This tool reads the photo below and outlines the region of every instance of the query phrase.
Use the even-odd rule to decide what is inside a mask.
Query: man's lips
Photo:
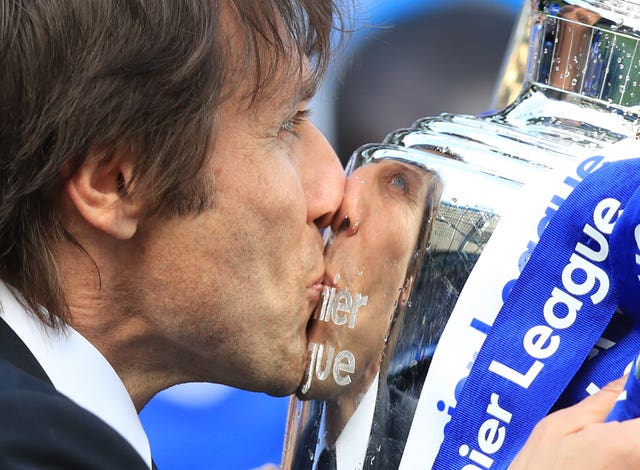
[[[326,272],[320,276],[311,284],[310,288],[314,293],[314,299],[315,305],[308,320],[307,325],[307,332],[308,334],[312,324],[314,323],[313,320],[316,316],[316,313],[320,307],[322,303],[323,295],[326,287],[330,288],[334,287],[334,277],[332,277]]]
[[[322,291],[324,284],[324,280],[325,276],[324,275],[319,277],[311,284],[310,288],[319,292],[323,292]]]
[[[307,344],[310,344],[313,333],[312,332],[317,310],[320,308],[325,283],[326,273],[324,273],[316,278],[309,286],[310,293],[313,303],[313,307],[307,321],[305,330],[307,339]],[[307,381],[311,372],[309,369],[311,359],[309,355],[310,353],[309,346],[305,352],[305,362],[304,373],[301,379],[300,388]],[[297,394],[301,398],[304,396],[299,387]]]
[[[311,288],[317,295],[315,306],[308,320],[307,327],[307,331],[309,331],[310,326],[313,322],[312,320],[316,318],[316,314],[321,307],[323,300],[323,296],[327,295],[327,291],[336,287],[336,283],[340,280],[340,275],[332,275],[326,272],[312,284]]]
[[[307,321],[307,330],[315,315],[315,313],[322,300],[322,294],[324,289],[325,283],[326,273],[316,277],[315,281],[311,282],[308,287],[309,290],[310,300],[313,306],[311,313]]]
[[[321,293],[324,287],[326,286],[330,288],[335,287],[340,280],[341,276],[340,274],[333,274],[328,271],[324,271],[324,273],[316,278],[316,280],[309,285],[309,288],[317,291]]]

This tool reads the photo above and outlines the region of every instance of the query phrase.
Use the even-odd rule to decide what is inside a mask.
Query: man
[[[344,181],[336,156],[316,128],[306,118],[306,105],[326,64],[334,9],[329,1],[99,0],[2,0],[0,11],[0,156],[1,160],[0,251],[2,358],[0,369],[0,460],[2,468],[149,468],[152,463],[148,444],[135,413],[159,390],[184,381],[211,381],[282,396],[293,392],[301,382],[306,362],[306,326],[321,293],[324,268],[320,232],[331,220],[341,201]]]
[[[330,1],[216,2],[210,0],[118,1],[89,0],[41,2],[2,0],[1,102],[2,198],[0,229],[3,316],[10,336],[18,335],[3,367],[1,467],[52,466],[71,453],[63,468],[133,468],[130,444],[150,466],[149,446],[135,414],[156,392],[182,381],[210,381],[283,396],[294,392],[302,378],[306,361],[306,325],[320,295],[324,267],[320,229],[329,223],[342,198],[344,176],[336,155],[316,128],[306,118],[306,107],[327,59],[334,10]],[[58,390],[117,430],[105,429],[51,389],[51,381]],[[95,430],[86,436],[84,420]]]

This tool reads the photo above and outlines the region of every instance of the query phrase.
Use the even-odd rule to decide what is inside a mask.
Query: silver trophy
[[[290,406],[282,466],[286,469],[390,469],[400,467],[416,409],[439,339],[469,276],[506,209],[505,202],[515,198],[525,184],[564,162],[586,155],[625,139],[639,137],[640,129],[640,0],[574,0],[566,1],[534,1],[526,5],[516,30],[500,96],[503,101],[515,83],[522,85],[519,95],[502,111],[478,116],[445,114],[416,121],[411,128],[394,131],[380,144],[365,145],[354,153],[347,168],[348,178],[344,201],[332,225],[326,247],[326,276],[322,299],[309,326],[309,360],[306,376]],[[523,62],[521,50],[528,43],[528,61]]]

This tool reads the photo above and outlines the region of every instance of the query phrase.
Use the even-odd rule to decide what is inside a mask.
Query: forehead
[[[309,60],[278,18],[271,22],[267,19],[263,20],[264,24],[248,26],[240,21],[237,15],[225,7],[223,17],[223,33],[227,40],[226,64],[228,72],[226,97],[238,97],[247,109],[258,109],[265,106],[272,107],[281,107],[292,101],[300,101],[309,99],[316,93],[318,78],[313,70]],[[259,32],[255,29],[263,27]]]
[[[274,109],[287,108],[293,106],[297,103],[309,100],[316,94],[317,89],[317,85],[312,76],[306,59],[303,58],[297,61],[293,60],[289,63],[283,63],[280,69],[273,75],[271,80],[262,84],[254,83],[253,89],[248,93],[244,95],[244,99],[250,108],[254,108],[258,109],[263,108]]]

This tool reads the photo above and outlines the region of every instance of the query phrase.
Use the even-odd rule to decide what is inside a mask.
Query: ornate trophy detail
[[[478,116],[445,114],[416,121],[411,128],[391,132],[382,144],[368,144],[354,152],[347,169],[348,179],[344,202],[332,225],[326,248],[327,269],[323,299],[309,325],[309,367],[290,409],[282,468],[308,469],[411,468],[430,468],[454,403],[429,391],[435,380],[440,385],[435,367],[442,334],[465,289],[469,288],[471,273],[485,255],[485,249],[498,225],[527,186],[544,179],[554,169],[602,151],[626,139],[638,139],[640,127],[640,0],[539,1],[528,4],[528,21],[518,23],[530,27],[529,54],[521,93],[505,110]],[[451,370],[470,367],[473,358],[451,358]],[[474,318],[465,326],[485,335],[490,326]],[[526,242],[514,267],[517,275],[530,255]],[[554,209],[545,203],[539,226]],[[514,37],[526,37],[521,30]]]

